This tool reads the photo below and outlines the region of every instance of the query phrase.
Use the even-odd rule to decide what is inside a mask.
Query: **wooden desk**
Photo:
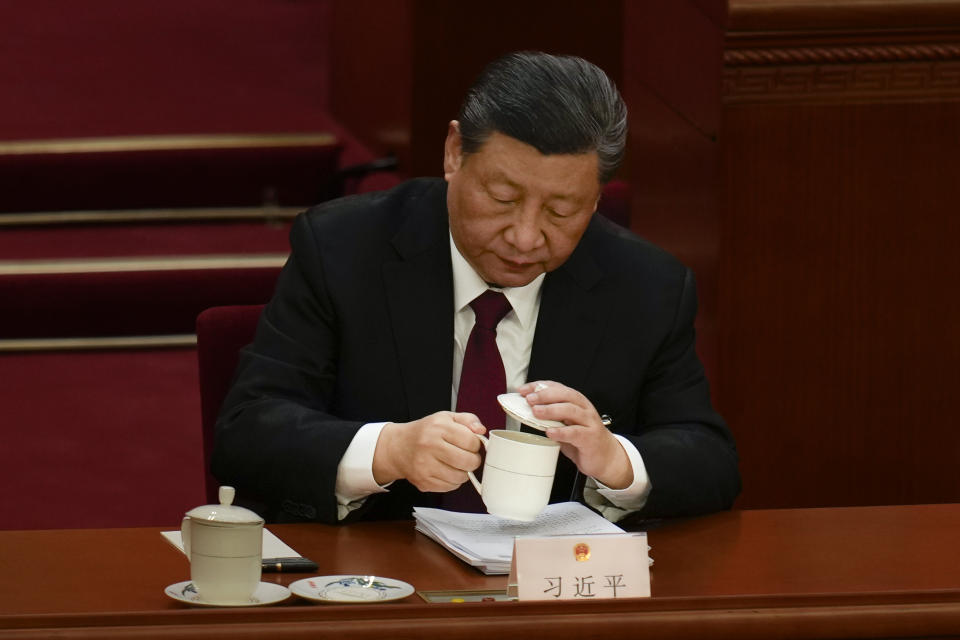
[[[164,586],[189,578],[187,560],[162,539],[157,528],[96,530],[0,531],[0,639],[45,637],[72,638],[237,638],[262,637],[439,638],[559,638],[815,638],[960,637],[960,505],[911,506],[729,512],[651,528],[653,598],[639,600],[526,603],[427,604],[415,595],[395,603],[326,606],[293,598],[272,607],[237,609],[190,608],[163,595]],[[505,587],[506,577],[479,574],[418,533],[409,521],[331,527],[320,525],[286,525],[269,527],[298,551],[318,561],[321,574],[374,573],[408,581],[420,590]],[[297,574],[266,574],[264,579],[286,584],[305,576]]]

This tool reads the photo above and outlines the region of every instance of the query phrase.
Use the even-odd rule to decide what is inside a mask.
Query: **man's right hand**
[[[467,472],[474,470],[481,465],[480,441],[474,434],[482,435],[487,431],[474,414],[442,411],[408,423],[388,423],[381,431],[374,454],[373,463],[373,475],[377,484],[384,485],[398,479],[406,479],[422,492],[448,492],[458,487],[468,479]]]

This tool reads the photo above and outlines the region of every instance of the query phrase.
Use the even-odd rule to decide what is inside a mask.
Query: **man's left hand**
[[[633,483],[633,470],[627,454],[618,440],[602,422],[599,414],[592,404],[582,393],[559,383],[551,381],[527,382],[516,390],[527,399],[536,418],[565,422],[565,427],[551,427],[546,430],[547,437],[560,443],[562,452],[575,463],[580,472],[613,489],[624,489]]]

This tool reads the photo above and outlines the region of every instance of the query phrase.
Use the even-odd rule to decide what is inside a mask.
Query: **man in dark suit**
[[[439,497],[457,489],[480,463],[478,433],[503,424],[482,424],[475,413],[457,409],[461,372],[474,322],[473,300],[488,290],[510,303],[494,331],[508,390],[523,394],[537,417],[563,423],[546,431],[562,448],[551,501],[582,499],[614,521],[633,511],[648,517],[692,515],[730,507],[740,488],[736,451],[729,430],[711,406],[707,381],[694,349],[695,286],[689,270],[663,251],[594,214],[603,184],[611,178],[622,158],[626,135],[626,110],[614,86],[600,69],[578,58],[514,53],[491,64],[469,92],[457,120],[450,123],[444,151],[444,179],[417,179],[386,192],[346,198],[316,207],[296,219],[291,234],[291,254],[259,323],[254,343],[242,352],[237,378],[220,414],[212,468],[219,479],[258,501],[268,520],[339,520],[410,517],[413,505],[436,506]]]

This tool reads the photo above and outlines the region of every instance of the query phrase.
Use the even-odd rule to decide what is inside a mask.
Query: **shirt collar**
[[[545,274],[541,274],[531,282],[521,287],[498,288],[489,286],[476,272],[459,251],[450,234],[450,246],[454,286],[454,309],[456,314],[468,306],[471,301],[488,289],[492,289],[502,291],[510,303],[522,327],[526,330],[535,324],[538,310],[540,294]]]

